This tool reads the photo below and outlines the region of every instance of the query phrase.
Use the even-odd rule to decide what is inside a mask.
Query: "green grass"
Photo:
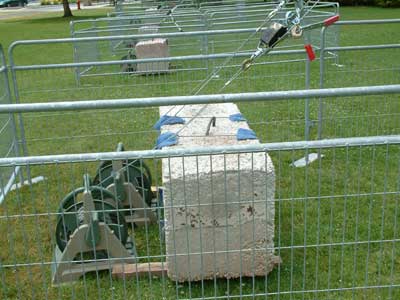
[[[270,153],[276,170],[275,243],[283,263],[266,278],[223,279],[179,284],[164,278],[146,277],[139,279],[115,280],[106,272],[88,275],[72,285],[51,287],[50,265],[41,262],[51,263],[54,243],[55,214],[61,200],[69,191],[81,185],[83,174],[87,172],[94,176],[98,163],[73,163],[31,167],[32,176],[42,175],[48,178],[45,182],[10,193],[0,208],[0,265],[12,265],[0,269],[0,299],[87,299],[164,299],[227,296],[231,299],[239,299],[238,295],[269,294],[255,299],[396,299],[400,297],[399,220],[399,147],[380,146],[323,150],[325,157],[304,169],[289,168],[291,162],[304,155],[304,151],[282,151]],[[33,155],[110,151],[122,140],[128,150],[153,148],[157,133],[150,129],[159,116],[157,108],[116,110],[26,114],[24,118],[29,153]],[[73,67],[55,70],[17,71],[18,86],[21,102],[34,102],[176,95],[189,95],[206,75],[205,71],[191,71],[151,76],[101,76],[82,79],[81,86],[76,86]],[[400,133],[400,105],[396,96],[352,97],[325,100],[324,137],[344,137]],[[339,54],[340,69],[328,62],[326,84],[333,87],[399,83],[399,50],[388,50]],[[240,103],[240,108],[262,142],[304,140],[304,101],[278,101],[271,103]],[[304,61],[254,66],[229,87],[225,92],[264,91],[304,88]],[[62,19],[58,14],[0,22],[0,40],[6,50],[13,40],[69,37],[69,19]],[[341,32],[341,45],[391,44],[396,42],[399,25],[345,27]],[[72,46],[67,44],[17,47],[15,59],[21,65],[72,61]],[[157,225],[147,229],[139,228],[134,232],[138,253],[143,262],[148,262],[147,256],[164,255],[164,245],[160,241]],[[400,9],[358,8],[341,8],[343,19],[392,18],[398,17]],[[235,69],[231,68],[220,73],[220,78],[212,81],[203,92],[215,93]],[[82,10],[74,19],[105,16],[106,10]],[[161,185],[160,161],[148,161],[157,185]],[[314,62],[312,66],[311,88],[318,87],[319,62]],[[319,100],[310,98],[310,119],[317,120]],[[272,62],[291,57],[270,56],[261,61]],[[232,44],[220,44],[220,51],[231,49]],[[32,266],[12,266],[16,263],[36,263]],[[351,289],[360,287],[381,285],[386,287]],[[315,139],[317,133],[314,125],[310,138]],[[106,49],[109,44],[98,44],[100,49]],[[176,67],[181,69],[187,65],[177,63]],[[186,49],[177,49],[175,53],[184,53]],[[102,59],[116,58],[105,54]],[[304,294],[303,290],[316,290]],[[195,43],[195,39],[185,42]]]

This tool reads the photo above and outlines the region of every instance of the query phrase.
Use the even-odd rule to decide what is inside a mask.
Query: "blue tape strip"
[[[164,147],[173,145],[177,144],[178,140],[178,138],[176,134],[171,132],[166,132],[158,136],[156,143],[156,149],[160,149]]]
[[[257,137],[253,130],[241,128],[239,128],[236,135],[238,141],[239,140],[248,140],[257,139]]]
[[[236,122],[247,121],[243,116],[241,113],[236,113],[238,114],[233,114],[229,116],[229,120],[233,122]]]
[[[160,130],[162,126],[166,125],[183,124],[185,123],[184,119],[180,117],[174,116],[164,115],[154,124],[153,128],[157,130]]]

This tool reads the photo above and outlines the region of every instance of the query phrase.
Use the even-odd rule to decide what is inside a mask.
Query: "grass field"
[[[342,148],[323,150],[324,158],[303,169],[289,167],[290,163],[304,155],[304,151],[278,151],[270,153],[276,170],[275,237],[276,252],[284,262],[266,278],[223,279],[179,284],[164,278],[147,277],[140,279],[115,280],[106,272],[88,275],[72,285],[51,287],[50,266],[54,244],[55,213],[63,196],[81,184],[83,173],[88,172],[94,176],[98,163],[75,163],[32,166],[32,176],[42,175],[48,178],[45,182],[10,193],[0,207],[0,291],[1,299],[164,299],[213,297],[267,299],[400,299],[399,221],[400,155],[399,147],[377,146],[370,147]],[[33,155],[110,151],[122,140],[128,150],[151,149],[158,133],[150,128],[158,118],[157,108],[58,113],[24,114],[28,152]],[[207,74],[203,71],[191,71],[139,78],[124,75],[88,77],[76,86],[74,68],[24,71],[17,72],[20,102],[35,102],[177,95],[189,95]],[[334,98],[325,102],[324,138],[393,134],[400,134],[400,108],[398,95],[383,96]],[[400,83],[399,48],[376,51],[355,52],[350,51],[339,53],[340,68],[328,61],[325,87],[334,87]],[[267,103],[240,103],[239,107],[262,142],[304,140],[304,100]],[[284,90],[304,88],[304,61],[281,63],[277,61],[292,60],[293,56],[267,57],[263,60],[274,64],[256,66],[230,86],[225,92]],[[0,41],[6,50],[13,40],[69,37],[68,19],[62,19],[55,13],[29,19],[19,19],[0,22]],[[346,26],[340,30],[340,45],[394,44],[399,42],[399,24],[374,26]],[[16,48],[15,60],[18,65],[65,62],[72,62],[72,44],[45,45]],[[141,262],[149,262],[148,256],[164,255],[163,244],[159,237],[158,226],[136,229],[134,236]],[[398,18],[400,9],[358,8],[341,8],[342,19]],[[215,93],[236,68],[227,68],[203,92]],[[74,20],[104,16],[107,9],[76,12]],[[161,185],[160,160],[149,160],[156,186]],[[311,88],[319,87],[319,61],[311,65]],[[317,120],[319,100],[310,98],[310,120]],[[317,136],[316,126],[311,128],[311,140]],[[177,63],[177,69],[186,67]]]

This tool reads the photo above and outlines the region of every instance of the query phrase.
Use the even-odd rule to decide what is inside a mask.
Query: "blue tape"
[[[166,125],[183,124],[185,123],[184,119],[180,117],[174,116],[164,115],[154,124],[153,128],[157,130],[160,130],[162,126]]]
[[[243,116],[241,113],[235,113],[237,114],[233,114],[229,116],[229,120],[233,122],[247,121]]]
[[[239,140],[248,140],[257,139],[257,137],[254,131],[249,129],[239,128],[236,135],[238,141]]]
[[[173,145],[177,144],[178,140],[178,138],[176,134],[171,132],[166,132],[158,136],[156,143],[156,149],[160,149],[164,147]]]

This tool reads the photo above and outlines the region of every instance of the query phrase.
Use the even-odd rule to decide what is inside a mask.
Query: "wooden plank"
[[[153,195],[154,198],[157,198],[158,194],[161,193],[163,192],[161,191],[165,188],[162,186],[151,186],[151,191]]]
[[[113,267],[112,276],[115,278],[120,278],[120,279],[139,276],[138,277],[157,276],[157,277],[166,276],[167,268],[167,262],[152,262],[150,263],[126,264],[118,264]]]

